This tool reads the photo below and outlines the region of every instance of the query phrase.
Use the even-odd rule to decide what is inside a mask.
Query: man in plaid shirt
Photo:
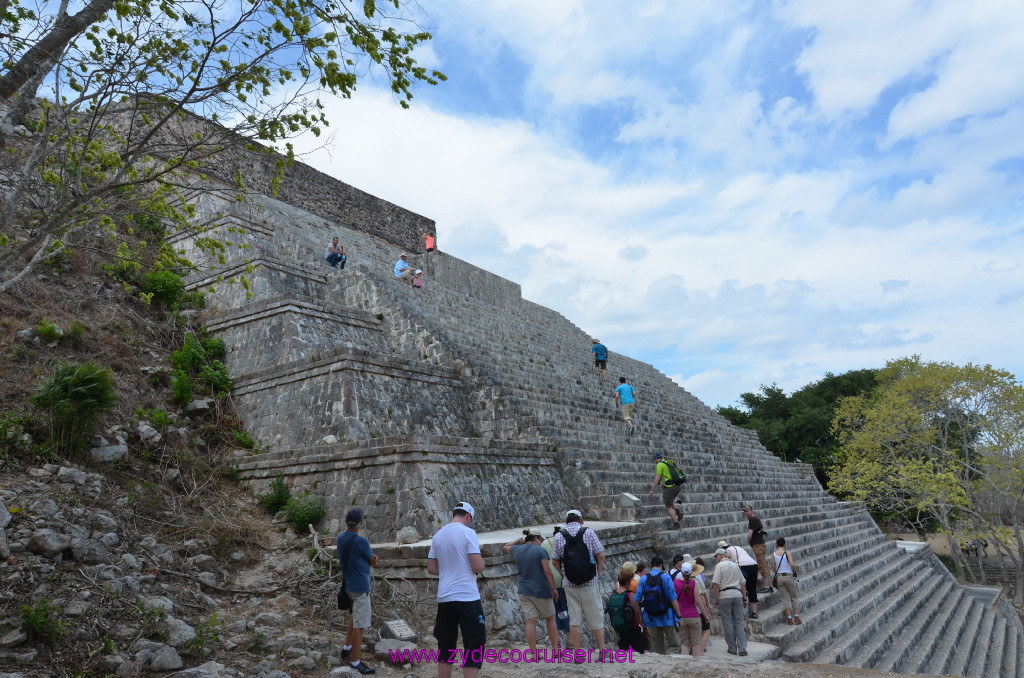
[[[565,521],[567,526],[555,536],[553,542],[552,562],[563,575],[563,584],[567,598],[570,626],[569,640],[575,651],[581,648],[581,620],[585,620],[588,627],[594,635],[600,652],[605,649],[603,628],[604,624],[604,613],[598,584],[605,560],[604,548],[593,529],[583,527],[583,518],[580,511],[574,509],[567,512]],[[596,572],[590,580],[581,584],[573,583],[565,572],[563,564],[567,537],[574,538],[581,530],[585,530],[583,538]]]

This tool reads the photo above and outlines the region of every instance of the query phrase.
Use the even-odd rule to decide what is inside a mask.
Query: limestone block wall
[[[399,528],[412,525],[422,536],[431,534],[449,521],[454,503],[470,499],[480,505],[478,529],[489,530],[546,522],[565,511],[565,488],[552,455],[542,445],[460,437],[416,434],[375,438],[345,445],[327,445],[254,455],[241,455],[236,466],[259,492],[278,474],[289,479],[296,491],[306,490],[326,498],[329,527],[333,530],[343,527],[339,521],[353,504],[363,507],[367,514],[366,537],[375,543],[392,541]]]

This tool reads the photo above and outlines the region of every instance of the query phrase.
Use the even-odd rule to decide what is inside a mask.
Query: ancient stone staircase
[[[267,450],[256,457],[239,456],[238,469],[259,488],[279,473],[326,496],[334,520],[355,502],[366,507],[377,540],[389,539],[401,525],[414,525],[425,535],[445,521],[451,502],[468,497],[482,512],[487,529],[551,522],[573,505],[591,519],[640,521],[661,554],[688,552],[708,562],[719,538],[742,544],[747,529],[739,506],[750,502],[767,522],[771,538],[785,535],[800,566],[801,626],[786,626],[777,594],[762,596],[760,619],[747,622],[752,637],[776,644],[784,658],[929,674],[1024,676],[1024,648],[1019,620],[987,608],[966,594],[932,554],[908,554],[882,534],[861,505],[839,502],[822,490],[809,465],[783,463],[760,446],[755,433],[734,427],[654,368],[612,351],[607,382],[593,373],[589,336],[558,313],[522,299],[518,286],[443,253],[413,256],[411,263],[426,270],[424,289],[413,289],[390,275],[398,247],[266,198],[259,217],[235,213],[232,223],[249,223],[247,259],[258,262],[249,297],[237,288],[218,295],[208,326],[226,339],[238,414]],[[648,498],[655,449],[680,462],[690,478],[681,496],[681,527],[673,530],[658,497]],[[621,374],[639,391],[636,435],[628,436],[614,405],[613,388]],[[323,243],[339,232],[349,252],[349,266],[339,273],[322,264]],[[628,491],[644,500],[639,508],[622,508],[618,497]],[[237,258],[224,270],[241,271]]]

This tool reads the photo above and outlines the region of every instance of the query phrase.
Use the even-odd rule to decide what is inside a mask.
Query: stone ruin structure
[[[425,573],[427,544],[393,544],[400,528],[412,527],[425,539],[450,519],[453,503],[467,499],[478,509],[478,532],[559,523],[568,508],[580,508],[588,521],[613,521],[598,531],[607,549],[606,591],[621,562],[686,552],[711,564],[718,539],[744,544],[747,528],[739,506],[749,502],[768,523],[769,537],[785,536],[800,564],[801,626],[786,626],[778,594],[763,596],[759,619],[746,622],[751,639],[772,643],[785,660],[835,663],[905,673],[1024,677],[1024,638],[1020,620],[1005,599],[980,601],[958,584],[930,550],[912,553],[886,538],[861,504],[838,501],[823,490],[809,465],[782,462],[761,446],[754,432],[734,427],[651,365],[611,352],[608,382],[593,373],[589,335],[560,314],[524,299],[518,285],[440,251],[424,253],[421,234],[435,231],[432,222],[298,164],[288,170],[277,198],[268,197],[273,158],[249,160],[240,168],[253,192],[239,202],[227,181],[208,180],[194,196],[203,216],[216,220],[218,233],[234,244],[227,262],[192,280],[192,287],[217,286],[205,324],[225,342],[236,410],[260,453],[239,452],[236,469],[257,492],[281,475],[294,487],[326,498],[328,530],[336,533],[348,507],[365,507],[367,535],[386,568],[377,575],[409,587],[425,618],[432,618],[436,580]],[[496,543],[482,548],[488,568],[481,585],[491,636],[517,639],[522,632],[513,565]],[[682,493],[681,529],[672,529],[658,497],[648,497],[655,449],[679,461],[690,477]],[[611,392],[620,374],[640,391],[636,435],[628,437]],[[425,286],[416,290],[392,277],[392,267],[403,250],[414,268],[424,269]],[[344,272],[324,263],[325,246],[336,234],[349,254]],[[220,282],[245,274],[251,282],[249,290]],[[171,239],[186,251],[195,245],[187,235]]]

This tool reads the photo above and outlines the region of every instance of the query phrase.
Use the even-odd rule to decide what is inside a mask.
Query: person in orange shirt
[[[436,240],[434,236],[429,233],[425,233],[421,235],[425,240],[426,246],[425,248],[427,252],[435,251],[435,246]]]

